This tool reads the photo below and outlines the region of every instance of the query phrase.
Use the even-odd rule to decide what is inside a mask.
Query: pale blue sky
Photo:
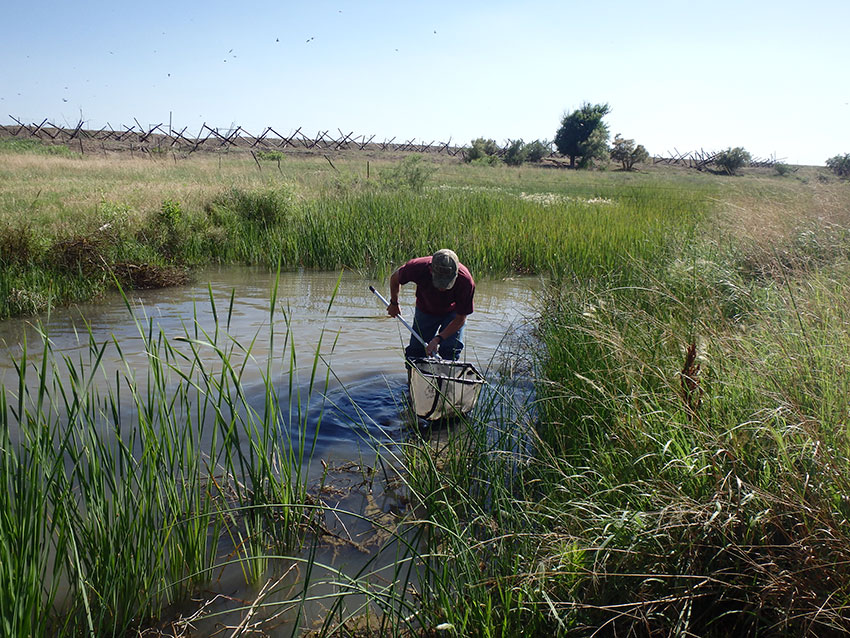
[[[33,2],[6,5],[0,49],[0,123],[52,121],[73,126],[81,117],[89,127],[168,123],[196,134],[203,123],[223,129],[235,123],[258,135],[267,125],[286,135],[300,126],[308,134],[327,129],[388,138],[465,142],[480,136],[497,139],[553,139],[562,115],[586,102],[610,104],[609,129],[644,144],[652,154],[743,146],[757,157],[773,156],[791,163],[820,164],[833,155],[850,152],[850,86],[845,38],[850,20],[850,0],[687,1],[529,2],[481,1],[379,2],[340,0],[302,2],[171,2],[123,3],[114,1]]]

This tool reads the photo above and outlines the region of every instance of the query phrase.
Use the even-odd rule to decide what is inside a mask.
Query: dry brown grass
[[[825,173],[815,168],[800,171],[792,178],[728,178],[723,196],[715,199],[718,242],[722,245],[735,245],[743,271],[755,277],[781,279],[782,273],[808,267],[820,257],[827,259],[840,243],[835,239],[850,227],[850,183],[824,177]],[[819,245],[831,247],[821,251]]]
[[[164,199],[176,199],[189,205],[200,205],[208,199],[210,192],[219,190],[216,171],[212,171],[202,162],[181,164],[176,167],[170,166],[164,161],[154,161],[135,158],[107,158],[78,159],[31,155],[2,155],[0,159],[0,175],[9,174],[0,203],[0,220],[16,221],[24,217],[35,218],[57,230],[72,221],[75,225],[81,223],[80,214],[96,217],[99,208],[105,203],[119,203],[129,209],[129,214],[138,216],[158,209]],[[232,176],[221,175],[222,181],[227,182]]]
[[[822,181],[817,177],[824,174],[812,168],[793,178],[760,180],[732,178],[727,180],[728,185],[722,198],[717,198],[719,219],[722,229],[745,241],[761,246],[768,246],[784,239],[800,227],[813,222],[850,226],[850,183],[832,179]]]
[[[117,263],[111,269],[123,287],[135,289],[150,289],[167,287],[186,284],[190,279],[188,271],[184,268],[160,266],[155,264],[145,263],[140,264],[124,263]]]
[[[366,177],[368,170],[374,179],[380,170],[392,164],[391,158],[383,160],[358,156],[334,160],[334,170],[322,156],[285,158],[280,171],[275,163],[260,162],[261,170],[249,153],[193,156],[175,161],[168,155],[158,158],[127,154],[102,156],[67,157],[0,153],[0,179],[4,185],[0,197],[0,226],[13,226],[24,221],[38,223],[46,233],[55,236],[74,235],[81,225],[100,226],[99,211],[108,205],[119,205],[126,210],[129,223],[137,224],[152,212],[158,211],[164,200],[178,201],[187,210],[201,210],[228,188],[255,190],[286,183],[298,193],[311,197],[336,181]]]

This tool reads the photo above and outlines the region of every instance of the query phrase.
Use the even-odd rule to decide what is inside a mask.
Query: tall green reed
[[[545,343],[541,436],[552,452],[551,479],[564,487],[548,490],[540,502],[556,513],[582,506],[584,519],[570,524],[593,562],[597,589],[584,589],[584,622],[610,622],[626,627],[633,621],[603,610],[617,601],[634,619],[668,629],[704,627],[708,634],[722,635],[731,625],[743,632],[792,633],[813,622],[826,632],[843,627],[849,587],[842,561],[850,549],[843,527],[847,507],[834,495],[846,484],[847,443],[837,435],[847,388],[838,373],[850,353],[841,326],[846,304],[835,297],[833,279],[846,280],[846,266],[831,267],[829,277],[808,274],[779,288],[772,283],[742,278],[731,260],[717,262],[718,254],[693,259],[691,270],[659,263],[644,264],[644,286],[560,290],[551,298],[542,333]],[[724,625],[712,623],[722,613]]]
[[[4,555],[0,593],[4,623],[12,635],[120,635],[212,581],[229,554],[253,583],[265,572],[269,554],[298,550],[311,521],[304,471],[319,425],[307,420],[309,398],[323,384],[314,361],[307,384],[301,383],[299,361],[284,357],[284,366],[254,357],[255,340],[241,344],[227,334],[234,302],[220,318],[211,295],[212,327],[205,326],[197,313],[178,340],[163,334],[152,320],[137,319],[138,333],[148,364],[140,369],[129,362],[119,341],[97,344],[89,331],[89,345],[75,358],[56,351],[45,333],[36,359],[25,347],[16,365],[19,386],[0,390],[3,452],[0,469],[3,482],[2,551]],[[258,402],[246,393],[245,375],[259,365],[261,390]],[[277,299],[273,292],[270,307],[269,352],[276,352]],[[104,358],[117,357],[119,367],[105,377]],[[281,379],[289,376],[290,395],[279,392]],[[293,340],[287,329],[284,339],[290,347]]]

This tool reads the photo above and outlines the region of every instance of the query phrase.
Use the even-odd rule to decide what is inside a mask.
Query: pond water
[[[194,285],[149,291],[133,291],[129,299],[132,315],[122,297],[115,293],[97,302],[56,310],[48,316],[0,322],[0,379],[8,388],[18,385],[13,363],[21,358],[22,344],[26,341],[29,361],[38,361],[43,346],[39,330],[47,332],[55,356],[86,360],[90,342],[108,343],[102,363],[103,373],[94,380],[105,385],[115,371],[134,370],[141,378],[148,363],[140,331],[161,333],[178,348],[180,336],[196,336],[195,323],[209,334],[215,331],[215,316],[231,340],[251,348],[253,363],[247,367],[243,381],[249,401],[253,393],[264,393],[262,378],[270,358],[274,369],[289,374],[294,351],[296,377],[302,386],[308,382],[317,351],[321,356],[318,385],[323,388],[328,366],[332,372],[325,398],[345,412],[347,403],[356,402],[371,424],[389,435],[401,422],[399,395],[407,390],[402,350],[410,338],[407,329],[398,321],[387,316],[379,299],[368,290],[371,283],[387,297],[386,282],[372,282],[353,272],[338,273],[305,271],[280,274],[274,315],[270,313],[271,297],[277,281],[274,273],[245,268],[229,268],[202,272]],[[539,281],[532,278],[479,281],[476,289],[475,311],[467,321],[464,358],[485,374],[512,354],[517,337],[528,333]],[[326,452],[347,457],[351,442],[360,439],[357,430],[325,416],[318,443]],[[400,300],[403,315],[410,324],[414,301],[414,285],[402,286]],[[281,378],[282,392],[287,391],[288,379]],[[215,352],[201,353],[214,363]]]
[[[142,379],[148,364],[141,332],[161,333],[178,348],[181,336],[204,337],[203,332],[227,331],[226,341],[251,346],[251,360],[242,381],[248,403],[262,407],[266,390],[262,375],[273,368],[279,397],[285,406],[290,386],[298,393],[305,392],[318,353],[316,390],[305,409],[308,425],[322,417],[315,452],[306,473],[314,479],[333,468],[334,505],[359,515],[338,521],[349,538],[365,534],[370,525],[358,516],[365,512],[383,514],[398,506],[398,496],[386,488],[373,489],[368,472],[377,472],[375,440],[385,446],[404,439],[410,416],[404,408],[407,390],[403,351],[410,334],[400,322],[387,316],[380,300],[368,290],[371,283],[387,297],[387,282],[371,281],[354,272],[337,273],[304,271],[276,274],[248,268],[229,268],[204,271],[193,285],[150,291],[133,291],[126,302],[118,293],[92,303],[58,310],[37,319],[10,320],[0,323],[0,379],[10,390],[18,386],[14,362],[19,360],[25,342],[29,360],[36,362],[43,348],[39,330],[47,332],[55,356],[86,360],[90,342],[108,343],[96,382],[106,385],[115,373],[129,370]],[[464,357],[488,378],[504,370],[531,330],[540,281],[533,278],[478,281],[474,312],[467,321]],[[320,558],[336,568],[357,571],[370,557],[362,541],[323,548]],[[237,569],[221,575],[216,588],[228,594],[218,611],[231,601],[252,598]],[[400,297],[403,318],[412,320],[415,287],[403,286]],[[282,575],[281,583],[296,584],[298,571]],[[215,366],[216,353],[203,353]],[[277,290],[274,311],[270,313],[273,291]]]

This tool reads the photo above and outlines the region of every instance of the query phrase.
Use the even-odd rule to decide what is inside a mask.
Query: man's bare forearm
[[[398,272],[397,270],[392,273],[390,280],[390,301],[397,303],[400,287]]]
[[[457,315],[445,328],[438,333],[443,340],[448,339],[459,331],[465,323],[467,315]]]

